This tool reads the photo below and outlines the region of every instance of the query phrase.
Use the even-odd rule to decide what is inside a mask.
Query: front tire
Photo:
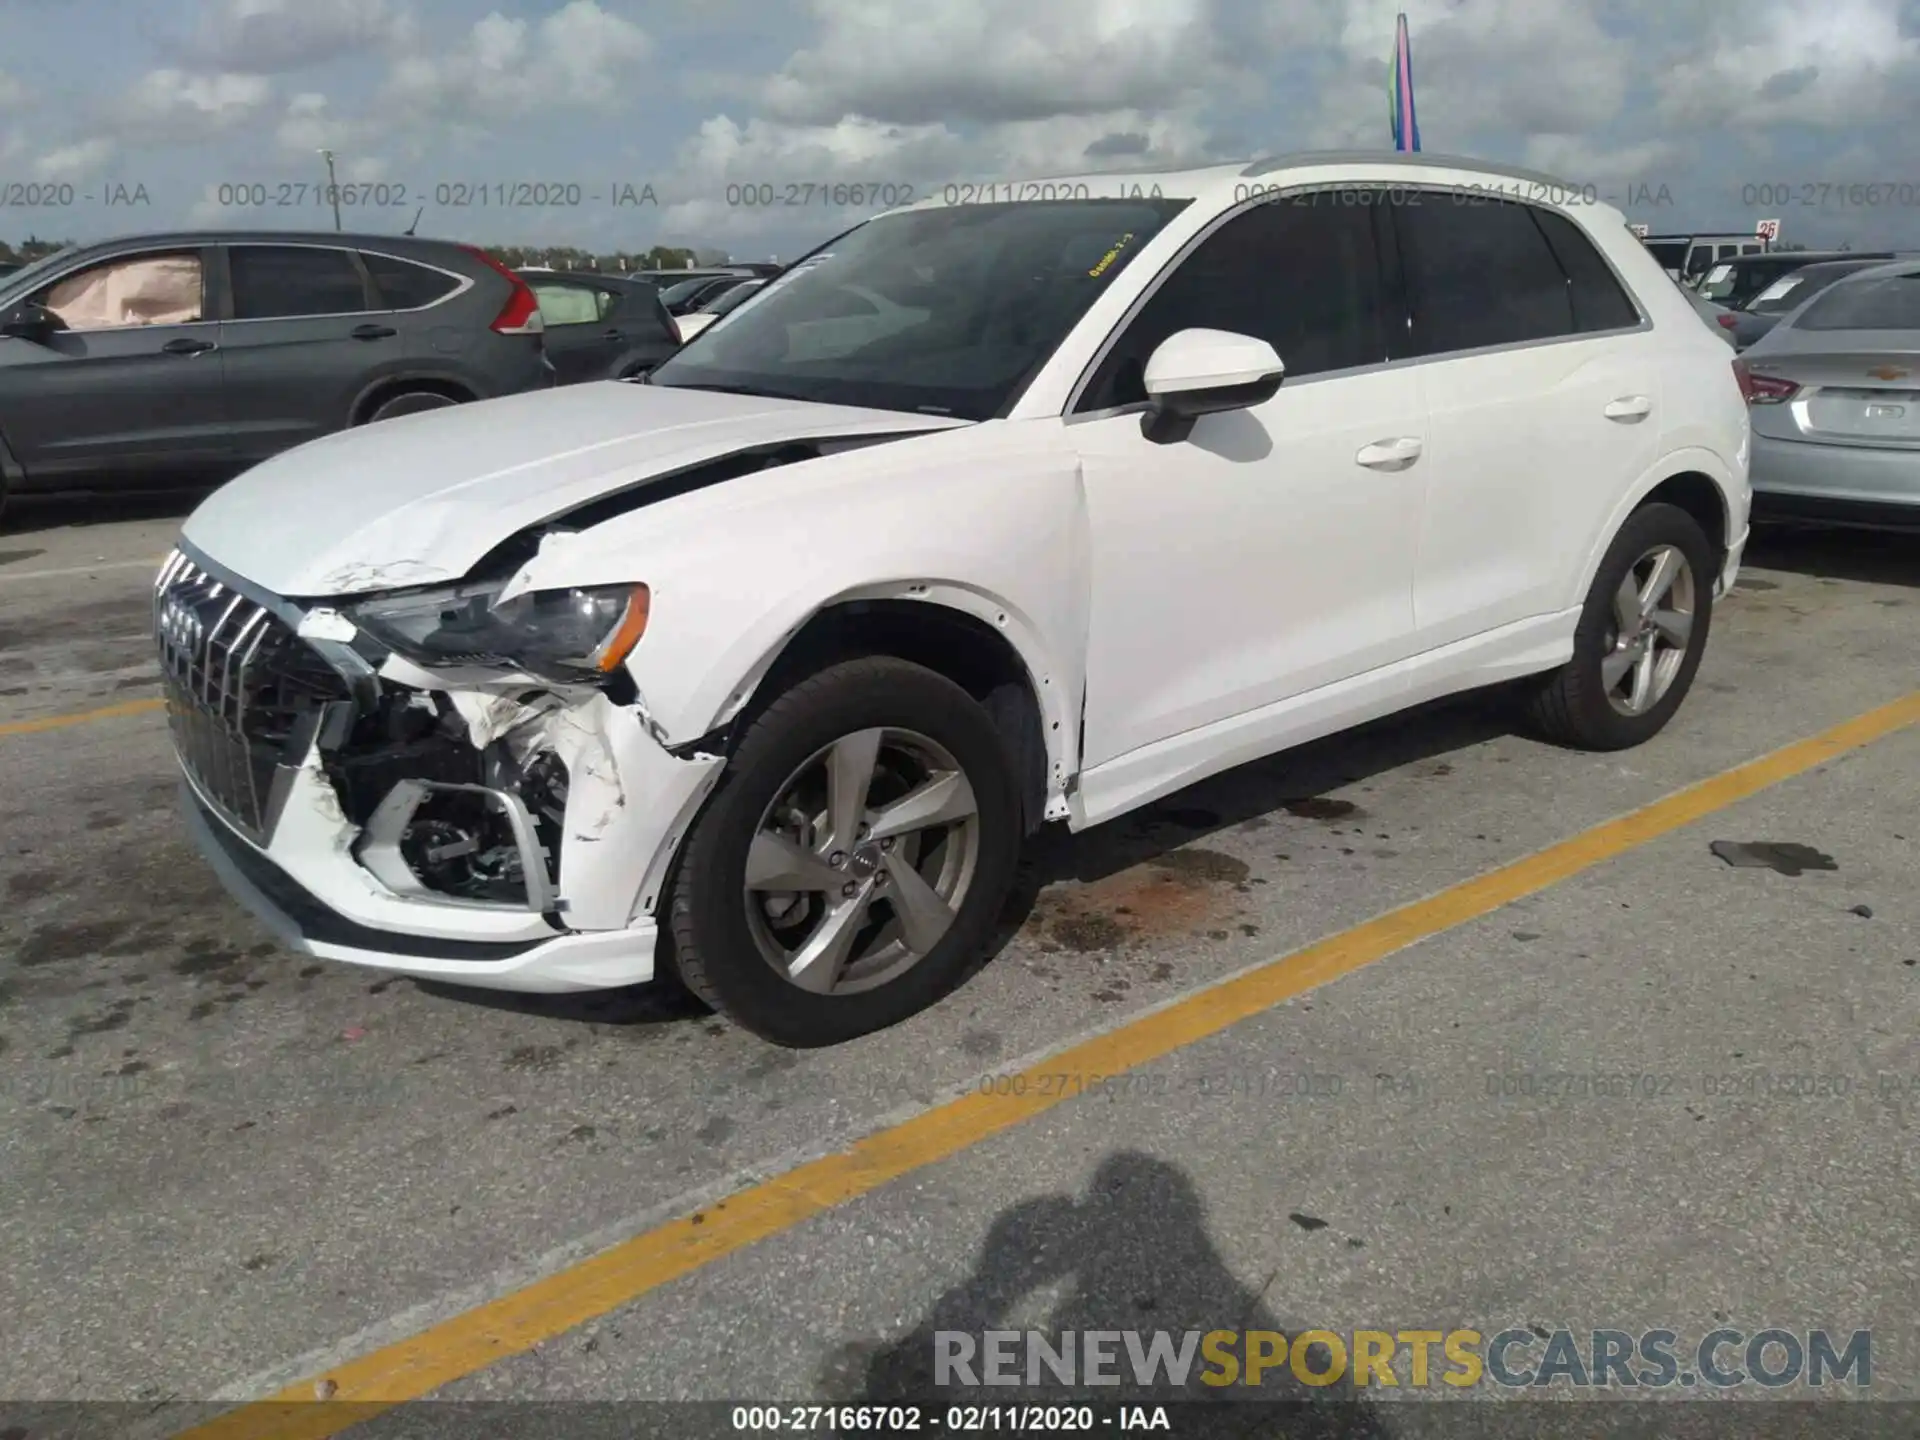
[[[1572,660],[1542,680],[1529,698],[1528,713],[1535,728],[1551,741],[1586,750],[1611,751],[1639,746],[1661,731],[1677,711],[1690,688],[1704,652],[1710,626],[1716,569],[1712,545],[1696,520],[1682,508],[1656,502],[1633,512],[1623,525],[1597,571],[1576,630]]]
[[[676,968],[686,986],[715,1010],[764,1039],[795,1049],[832,1045],[897,1024],[943,997],[987,946],[1013,878],[1021,844],[1017,787],[1004,745],[990,718],[965,690],[931,670],[888,656],[838,662],[791,686],[752,720],[685,845],[669,907]]]

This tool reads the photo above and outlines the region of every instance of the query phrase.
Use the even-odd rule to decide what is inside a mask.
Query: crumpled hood
[[[757,446],[821,438],[929,431],[968,424],[942,417],[615,382],[599,382],[445,408],[348,430],[296,447],[249,470],[211,495],[187,518],[182,536],[215,563],[281,596],[338,596],[456,579],[511,534],[607,494]]]

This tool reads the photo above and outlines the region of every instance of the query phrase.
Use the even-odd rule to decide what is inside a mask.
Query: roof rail
[[[1575,188],[1559,176],[1471,157],[1417,152],[1357,149],[1287,153],[1252,161],[1241,173],[1244,179],[1271,173],[1278,170],[1325,164],[1390,163],[1441,169],[1474,170],[1568,190]]]

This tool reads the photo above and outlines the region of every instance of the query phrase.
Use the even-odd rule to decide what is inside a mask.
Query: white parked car
[[[987,946],[1025,835],[1050,820],[1084,830],[1244,762],[1454,691],[1522,679],[1538,726],[1567,744],[1607,751],[1648,740],[1681,705],[1747,536],[1749,416],[1730,356],[1611,207],[1514,199],[1579,189],[1442,157],[1351,154],[1035,185],[1032,198],[910,208],[863,221],[639,383],[593,383],[424,414],[321,439],[260,465],[196,509],[156,584],[156,619],[192,828],[229,887],[299,950],[469,985],[541,991],[620,986],[672,973],[738,1024],[783,1045],[831,1044],[901,1020],[939,998]]]

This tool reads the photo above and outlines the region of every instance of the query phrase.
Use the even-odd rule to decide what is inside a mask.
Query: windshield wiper
[[[681,388],[762,398],[789,400],[798,398],[788,394],[754,387],[706,382],[668,382],[660,388]]]

